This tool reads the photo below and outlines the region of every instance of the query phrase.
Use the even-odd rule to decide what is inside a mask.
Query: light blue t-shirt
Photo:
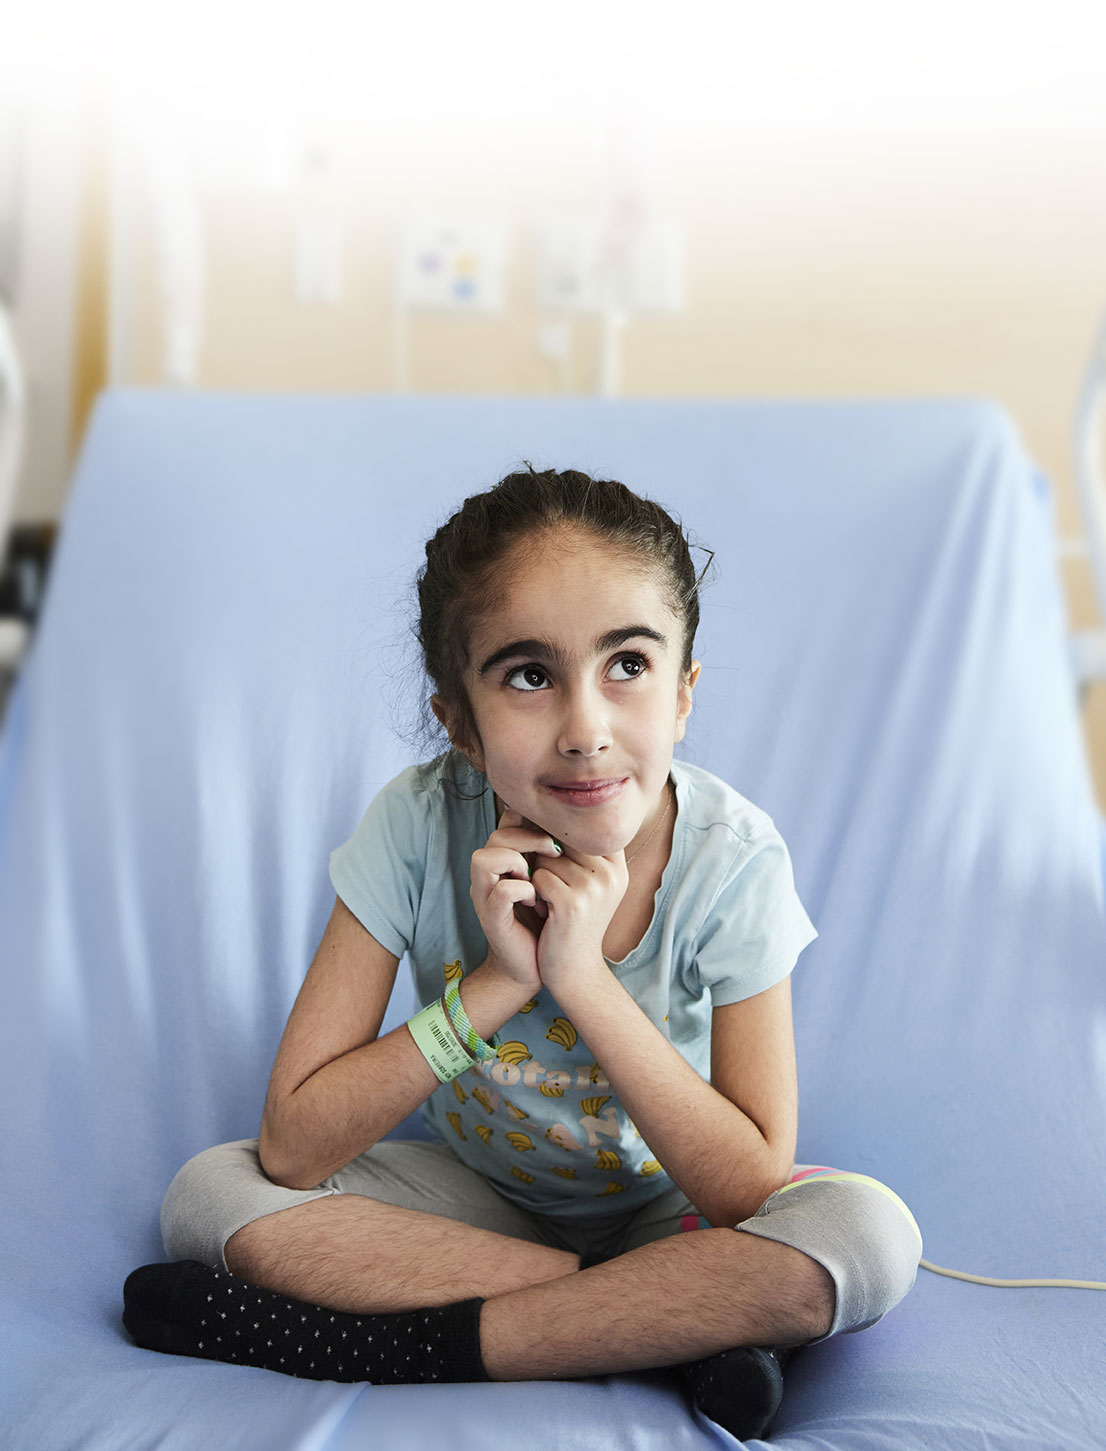
[[[817,935],[796,893],[789,854],[770,817],[718,778],[697,766],[674,760],[671,769],[678,804],[672,848],[655,900],[653,918],[638,947],[610,967],[649,1018],[703,1077],[709,1080],[711,1008],[754,996],[788,976],[803,948]],[[510,1199],[544,1215],[585,1217],[633,1210],[672,1185],[638,1133],[590,1049],[548,991],[544,990],[500,1029],[499,1061],[473,1068],[435,1091],[421,1109],[429,1129]],[[338,896],[387,951],[408,958],[420,1007],[440,997],[447,981],[481,965],[487,944],[469,894],[471,857],[495,828],[494,797],[485,777],[453,757],[461,799],[442,782],[448,755],[403,771],[376,796],[350,840],[331,853],[330,876]]]

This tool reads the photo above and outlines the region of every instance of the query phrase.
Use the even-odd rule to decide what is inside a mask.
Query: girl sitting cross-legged
[[[552,1379],[672,1366],[701,1410],[742,1439],[765,1434],[778,1408],[788,1348],[873,1325],[908,1292],[922,1249],[914,1218],[891,1190],[864,1175],[795,1163],[797,1096],[789,973],[815,933],[795,891],[788,851],[768,816],[713,774],[672,757],[687,725],[700,668],[693,656],[700,587],[683,531],[662,508],[615,482],[531,468],[468,500],[431,538],[419,579],[419,638],[448,750],[386,785],[330,864],[337,902],[280,1042],[258,1138],[222,1145],[191,1158],[168,1188],[161,1223],[170,1263],[141,1267],[127,1279],[124,1323],[139,1345],[314,1378],[375,1383]],[[406,1025],[378,1036],[402,956],[410,963],[419,1010]],[[385,1138],[420,1104],[431,1142]]]

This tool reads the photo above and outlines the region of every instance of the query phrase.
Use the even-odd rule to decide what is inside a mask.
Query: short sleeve
[[[705,917],[697,939],[696,968],[701,985],[710,993],[714,1007],[747,999],[778,983],[791,972],[802,950],[818,936],[797,894],[790,857],[783,839],[774,833],[763,840],[745,841]]]
[[[420,789],[417,768],[409,768],[384,787],[371,803],[350,839],[330,854],[330,878],[338,896],[365,927],[388,951],[401,958],[411,946],[424,884],[431,827],[429,799],[425,790]]]

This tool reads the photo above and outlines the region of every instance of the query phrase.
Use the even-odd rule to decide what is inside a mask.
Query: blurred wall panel
[[[19,257],[19,219],[22,209],[25,140],[22,113],[14,98],[0,93],[0,300],[12,304],[17,296]]]
[[[14,194],[14,240],[16,281],[13,315],[14,330],[21,353],[27,392],[27,434],[22,476],[15,507],[15,522],[57,520],[63,513],[70,471],[75,287],[77,264],[77,196],[80,191],[82,106],[76,94],[54,94],[17,101],[19,123],[14,129],[20,179]]]
[[[77,237],[71,447],[74,451],[79,445],[95,398],[107,383],[110,282],[110,229],[111,185],[110,138],[103,113],[91,109],[83,133],[81,162],[78,181]]]

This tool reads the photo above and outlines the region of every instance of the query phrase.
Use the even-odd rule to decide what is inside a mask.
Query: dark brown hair
[[[510,473],[490,490],[470,496],[426,544],[426,563],[417,574],[418,622],[416,633],[428,678],[453,715],[454,735],[465,741],[479,741],[464,683],[473,622],[496,605],[511,583],[504,570],[504,557],[513,546],[532,533],[587,531],[662,578],[669,606],[684,625],[683,670],[689,672],[699,615],[699,588],[713,555],[697,576],[682,527],[659,504],[639,496],[618,481],[595,479],[577,470],[536,472],[528,462],[526,472]]]

